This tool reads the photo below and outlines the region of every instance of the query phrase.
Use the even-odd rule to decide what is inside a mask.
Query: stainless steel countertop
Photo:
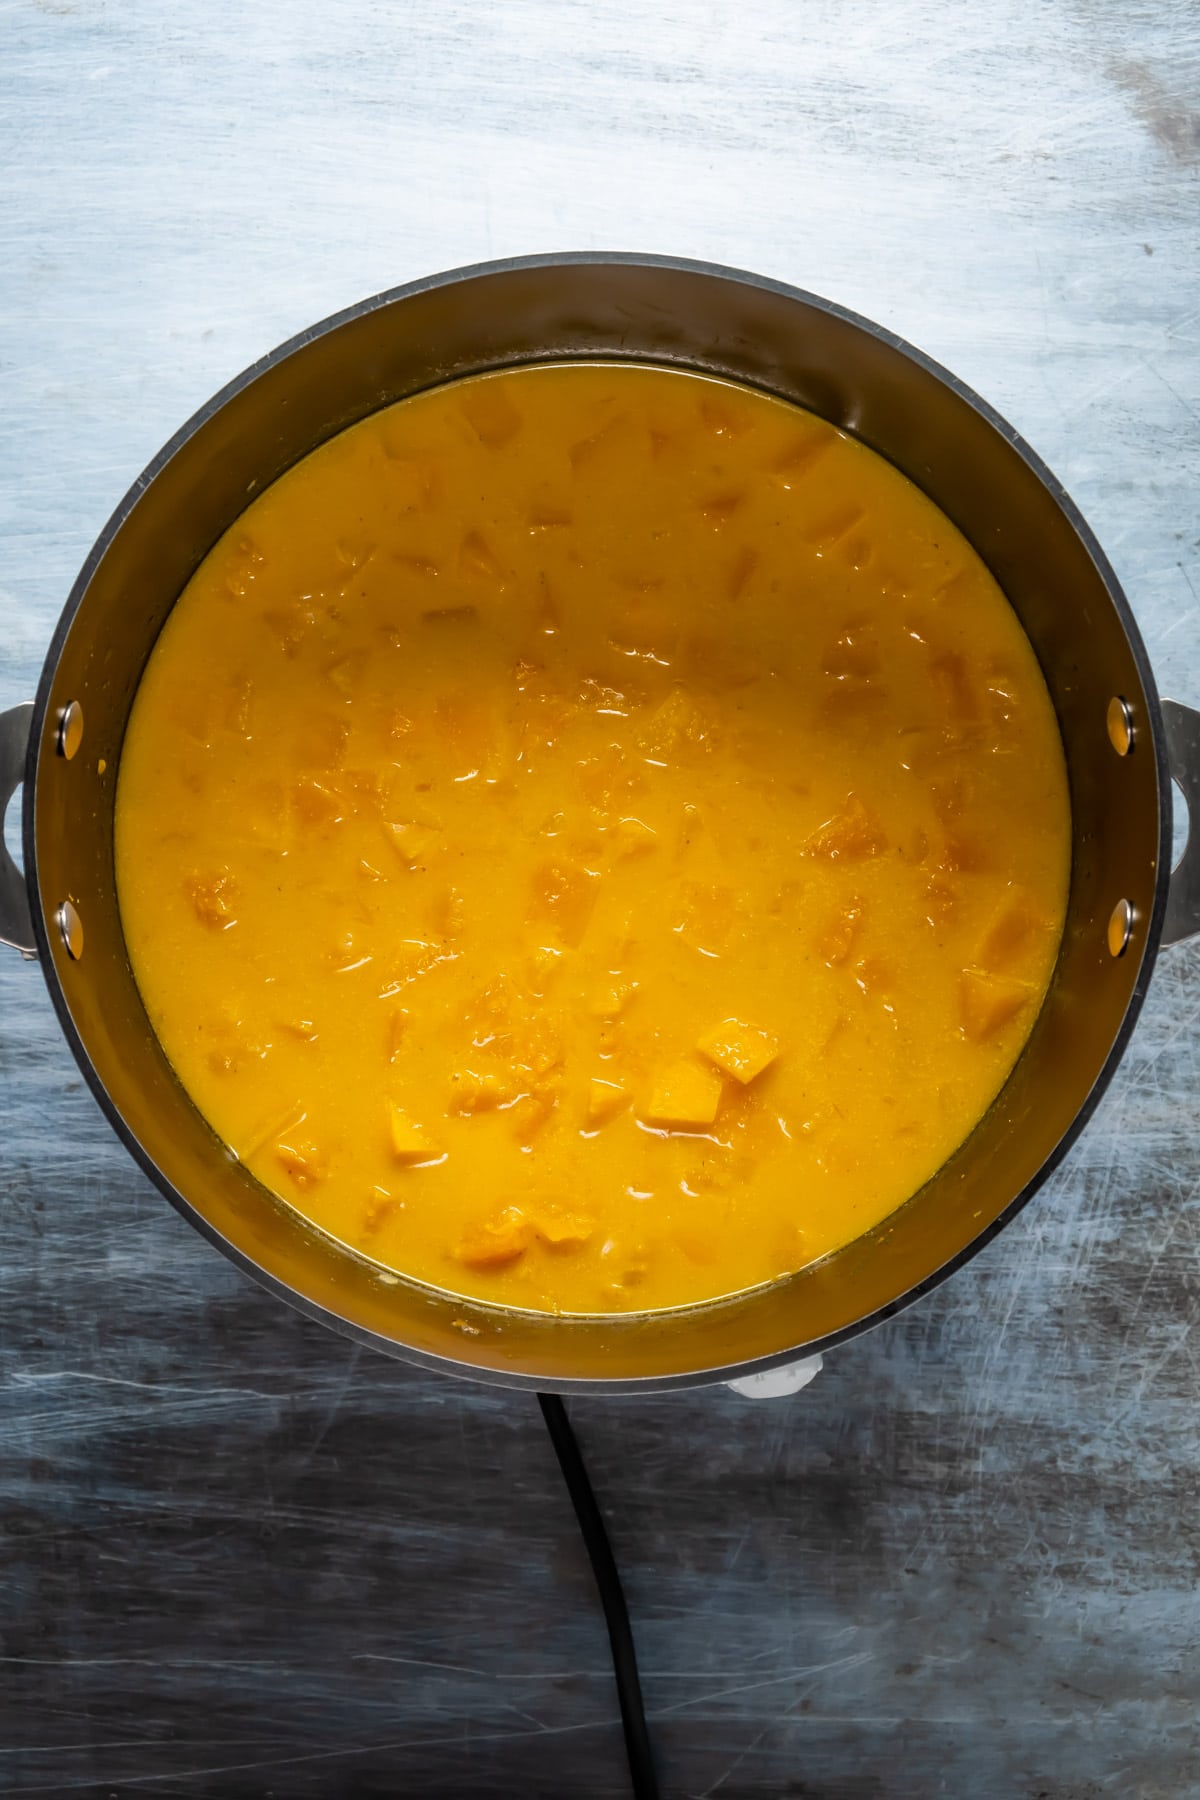
[[[1165,692],[1200,704],[1200,20],[1181,0],[1136,7],[1105,1],[644,0],[260,0],[256,6],[10,0],[0,15],[0,705],[28,697],[69,583],[110,509],[163,439],[224,380],[287,334],[368,293],[438,268],[521,251],[597,247],[665,251],[734,263],[812,288],[891,326],[952,368],[1011,418],[1081,503],[1126,586]],[[0,956],[0,1789],[9,1794],[621,1796],[626,1790],[605,1641],[575,1528],[532,1402],[370,1359],[253,1290],[169,1212],[111,1138],[68,1059],[36,968]],[[574,1407],[625,1571],[669,1795],[1082,1800],[1200,1794],[1197,1701],[1200,950],[1164,955],[1131,1051],[1095,1122],[1051,1185],[971,1267],[903,1319],[839,1351],[796,1399],[754,1404],[721,1391]]]

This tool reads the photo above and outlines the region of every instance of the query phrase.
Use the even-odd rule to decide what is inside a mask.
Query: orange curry
[[[950,522],[888,463],[810,414],[718,380],[638,364],[536,366],[443,386],[369,417],[306,458],[253,503],[203,562],[168,619],[136,696],[119,773],[116,872],[129,955],[154,1029],[194,1104],[260,1181],[325,1232],[403,1276],[511,1306],[588,1313],[684,1306],[769,1281],[841,1246],[903,1204],[965,1139],[1006,1080],[1033,1024],[1057,954],[1070,866],[1069,796],[1055,718],[1033,651],[995,581]]]

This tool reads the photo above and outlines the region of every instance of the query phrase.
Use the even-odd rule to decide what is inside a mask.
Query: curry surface
[[[770,1279],[843,1245],[903,1203],[963,1141],[1002,1086],[1032,1026],[1055,960],[1066,899],[1070,836],[1066,778],[1054,714],[1031,648],[995,582],[948,520],[889,464],[808,414],[739,387],[640,365],[541,366],[445,386],[376,414],[314,453],[254,502],[201,566],[170,616],[140,684],[121,761],[116,870],[129,955],[151,1020],[182,1083],[213,1127],[261,1181],[334,1237],[407,1276],[505,1304],[588,1313],[695,1303]]]

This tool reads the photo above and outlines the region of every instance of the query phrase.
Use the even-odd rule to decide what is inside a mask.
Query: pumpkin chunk
[[[518,1207],[508,1207],[463,1233],[454,1253],[458,1260],[468,1267],[484,1270],[495,1270],[515,1262],[526,1252],[532,1235],[532,1225]]]
[[[533,1223],[536,1234],[553,1250],[566,1251],[581,1248],[595,1233],[595,1221],[586,1214],[559,1207],[545,1207],[536,1213]]]
[[[439,835],[433,828],[411,821],[387,822],[386,828],[388,835],[403,859],[411,867],[416,867],[436,843]]]
[[[971,968],[964,971],[960,983],[960,1015],[963,1034],[970,1041],[980,1043],[989,1041],[1032,1006],[1039,992],[1033,985],[1000,975],[994,975],[979,969]]]
[[[744,1086],[754,1081],[779,1055],[779,1041],[772,1033],[744,1023],[734,1018],[729,1018],[698,1041],[698,1049],[724,1072]]]
[[[658,1077],[642,1115],[647,1123],[667,1127],[697,1128],[712,1124],[715,1120],[722,1096],[722,1081],[713,1071],[691,1061],[683,1060],[669,1066]]]
[[[617,1083],[600,1078],[591,1078],[589,1085],[586,1117],[589,1125],[599,1125],[614,1117],[628,1105],[630,1096],[627,1088]]]
[[[413,1165],[433,1159],[438,1155],[437,1147],[420,1126],[398,1107],[393,1105],[389,1110],[391,1151],[395,1159],[402,1164]]]
[[[850,794],[842,808],[822,824],[803,844],[802,853],[807,856],[827,859],[833,861],[859,862],[878,856],[885,846],[885,836],[881,823],[856,794]]]

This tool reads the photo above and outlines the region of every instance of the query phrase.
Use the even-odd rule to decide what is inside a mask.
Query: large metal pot
[[[910,1303],[980,1248],[1026,1202],[1082,1129],[1126,1047],[1160,948],[1200,929],[1200,830],[1175,873],[1170,870],[1172,775],[1200,818],[1200,714],[1157,697],[1145,650],[1115,577],[1070,499],[1007,424],[945,372],[891,334],[824,301],[764,279],[675,259],[575,254],[492,264],[425,280],[372,299],[296,337],[235,380],[179,432],[129,491],[85,562],[50,645],[36,702],[0,719],[0,772],[4,802],[24,777],[24,877],[5,855],[0,872],[0,937],[40,960],[64,1032],[98,1100],[133,1156],[187,1219],[268,1289],[344,1333],[427,1365],[520,1386],[661,1388],[740,1376],[836,1343]],[[520,362],[582,356],[648,359],[740,379],[813,409],[890,459],[943,509],[977,549],[1010,599],[1041,661],[1065,743],[1073,810],[1073,869],[1064,941],[1047,1001],[1012,1078],[967,1143],[917,1196],[876,1230],[798,1276],[733,1301],[678,1313],[599,1321],[502,1312],[390,1278],[319,1236],[259,1186],[205,1124],[174,1077],[147,1020],[126,956],[113,876],[113,798],[123,733],[142,670],[164,620],[196,566],[253,495],[332,434],[385,404],[445,379]]]

